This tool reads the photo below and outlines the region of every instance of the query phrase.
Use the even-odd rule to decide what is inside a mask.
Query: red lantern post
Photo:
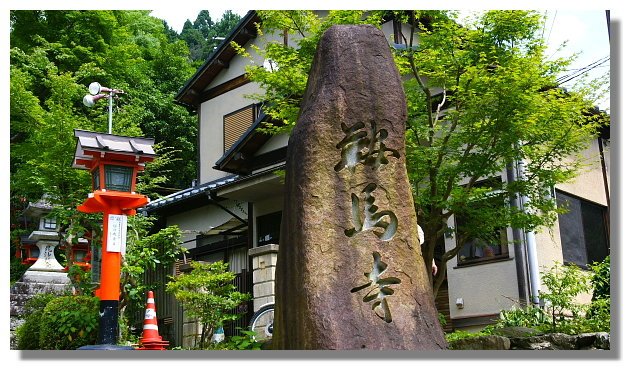
[[[147,197],[134,191],[137,174],[143,170],[146,163],[152,161],[156,156],[152,148],[154,139],[129,137],[79,130],[74,130],[78,141],[73,167],[89,170],[93,178],[93,191],[78,209],[80,212],[91,213],[103,212],[103,225],[101,271],[100,285],[95,294],[100,298],[100,344],[115,346],[118,334],[118,311],[120,292],[120,273],[122,252],[125,252],[125,240],[127,217],[136,213],[136,209],[145,205],[150,201]]]

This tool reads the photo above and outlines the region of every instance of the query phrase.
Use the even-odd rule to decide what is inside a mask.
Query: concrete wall
[[[186,232],[183,236],[184,247],[191,249],[196,247],[196,241],[187,242],[196,238],[197,234],[191,232],[205,232],[211,228],[209,227],[221,225],[233,217],[230,214],[211,204],[193,210],[167,217],[167,225],[178,225],[181,230]],[[237,215],[246,218],[246,214],[237,207],[233,201],[228,200],[221,203],[221,204]],[[247,204],[241,203],[242,208],[247,212]]]
[[[510,308],[519,297],[518,292],[516,268],[513,251],[513,246],[509,244],[510,258],[491,263],[457,267],[457,257],[450,260],[447,265],[450,318],[455,319],[494,314],[498,314],[500,310]],[[445,239],[446,249],[453,249],[456,243],[455,237]],[[456,302],[458,298],[463,298],[463,308],[458,307]],[[448,220],[448,224],[454,226],[454,221],[452,217]],[[511,229],[508,229],[508,238],[512,238]]]
[[[607,204],[605,191],[603,187],[603,177],[600,160],[600,153],[597,138],[589,142],[589,146],[580,154],[585,161],[585,165],[578,176],[570,183],[557,185],[556,188],[587,200],[603,205]],[[608,150],[604,149],[608,168],[610,164],[610,158]]]

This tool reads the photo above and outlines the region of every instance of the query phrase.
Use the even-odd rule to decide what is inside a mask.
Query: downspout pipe
[[[517,275],[519,299],[522,305],[526,305],[529,304],[529,297],[527,263],[524,235],[524,231],[519,228],[512,228],[513,236],[514,257],[515,261]],[[515,163],[509,163],[506,169],[508,182],[512,182],[516,180],[516,170]],[[510,199],[510,204],[518,209],[522,209],[519,196],[515,195]]]
[[[539,294],[540,290],[540,281],[538,261],[536,241],[534,232],[529,230],[525,230],[524,235],[527,259],[530,290],[530,297],[533,304],[537,306],[540,304]],[[520,181],[525,179],[525,168],[523,159],[516,162],[517,177]],[[529,198],[525,195],[521,195],[520,200],[521,207],[524,212],[528,212]]]

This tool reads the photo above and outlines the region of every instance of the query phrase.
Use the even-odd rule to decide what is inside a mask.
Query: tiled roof
[[[236,175],[232,175],[186,189],[177,192],[156,200],[152,201],[139,211],[151,211],[158,208],[176,203],[184,200],[190,198],[210,192],[235,181],[240,177]]]
[[[75,129],[74,133],[77,138],[77,145],[73,167],[86,170],[86,166],[80,164],[77,160],[84,159],[92,159],[92,156],[86,154],[85,151],[105,151],[114,153],[134,155],[149,157],[157,156],[152,147],[154,144],[154,139],[148,138],[122,136]]]

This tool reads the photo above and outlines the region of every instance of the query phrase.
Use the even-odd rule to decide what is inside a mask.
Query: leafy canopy
[[[295,124],[318,39],[330,25],[367,23],[377,26],[394,19],[401,22],[400,43],[393,45],[394,60],[402,76],[408,111],[406,139],[406,162],[419,222],[426,234],[422,252],[429,268],[436,248],[448,234],[457,238],[455,246],[438,259],[440,273],[436,279],[435,292],[440,287],[447,262],[456,256],[464,244],[477,238],[491,242],[500,241],[497,232],[507,227],[535,230],[553,224],[559,210],[548,193],[555,185],[572,180],[588,161],[581,155],[602,125],[608,125],[608,116],[592,111],[594,95],[603,91],[603,82],[585,82],[586,86],[568,91],[558,88],[557,77],[565,72],[572,59],[549,60],[544,54],[546,45],[539,34],[544,21],[535,11],[488,11],[476,16],[473,22],[460,24],[456,11],[330,11],[325,14],[296,10],[291,11],[259,11],[262,21],[260,32],[266,41],[263,47],[252,46],[259,60],[267,63],[248,66],[249,77],[263,87],[264,92],[251,97],[269,104],[263,108],[280,127],[269,126],[268,132],[289,132]],[[523,208],[513,204],[521,195],[528,198]],[[246,49],[235,46],[240,53],[257,61]],[[461,217],[461,229],[449,218]],[[522,161],[525,174],[517,173]]]

